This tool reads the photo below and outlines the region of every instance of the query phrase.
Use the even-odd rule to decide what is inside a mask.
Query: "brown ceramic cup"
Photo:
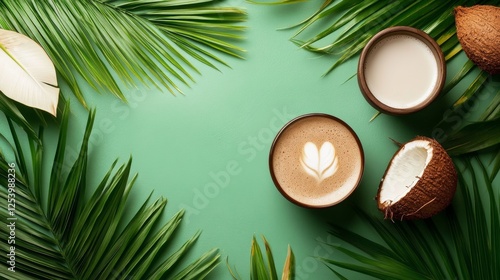
[[[362,93],[366,100],[376,109],[384,113],[395,115],[407,114],[416,112],[424,108],[434,101],[441,91],[445,83],[446,75],[446,65],[444,56],[442,51],[438,44],[427,34],[421,30],[406,26],[396,26],[385,29],[374,35],[363,49],[359,60],[357,73],[359,86]],[[367,69],[368,62],[375,56],[376,51],[380,52],[379,49],[385,47],[385,42],[394,38],[398,38],[398,36],[412,38],[424,43],[432,53],[434,59],[437,67],[437,71],[434,82],[425,93],[422,93],[422,97],[417,103],[406,106],[395,106],[382,101],[372,91],[367,80],[372,79],[377,79],[377,83],[384,83],[384,87],[395,85],[402,82],[396,75],[387,76],[382,80],[378,79],[381,75],[377,75],[378,78],[368,77],[368,75],[376,76],[370,73]],[[416,80],[412,81],[418,83],[419,79],[416,68],[406,67],[409,71],[400,74],[408,75]],[[415,54],[408,50],[407,55],[411,56]],[[403,89],[400,94],[405,94]]]
[[[326,114],[314,113],[300,116],[290,121],[278,132],[271,146],[269,157],[269,166],[272,179],[276,187],[283,196],[290,201],[300,206],[308,208],[323,208],[335,205],[347,198],[357,187],[362,177],[364,166],[364,154],[361,142],[352,128],[339,118]]]

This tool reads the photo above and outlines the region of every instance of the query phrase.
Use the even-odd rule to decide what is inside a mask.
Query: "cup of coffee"
[[[319,113],[301,115],[290,121],[279,131],[272,144],[269,157],[269,166],[272,179],[275,185],[282,195],[290,201],[300,206],[310,208],[323,208],[335,205],[347,198],[355,189],[361,180],[364,168],[364,152],[360,141],[353,129],[343,121],[333,116]]]

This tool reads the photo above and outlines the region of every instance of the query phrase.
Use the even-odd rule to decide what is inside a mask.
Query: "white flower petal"
[[[44,110],[55,116],[57,111],[57,106],[59,95],[59,89],[57,86],[57,80],[55,68],[52,62],[41,46],[26,36],[12,31],[4,30],[0,29],[0,90],[8,97],[25,105]]]

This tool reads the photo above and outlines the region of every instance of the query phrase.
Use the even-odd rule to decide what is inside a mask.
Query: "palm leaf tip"
[[[282,276],[282,280],[290,280],[295,279],[295,257],[290,245],[289,244],[287,251],[287,255],[283,270]]]
[[[240,277],[236,270],[232,271],[234,270],[232,269],[230,264],[229,263],[229,257],[227,257],[226,260],[226,265],[231,276],[233,280],[237,280],[241,278]]]
[[[276,267],[274,261],[274,259],[271,248],[268,242],[264,236],[262,236],[263,242],[264,240],[264,245],[266,253],[267,261],[267,269],[269,273],[269,278],[271,279],[275,279],[277,280],[277,276]]]
[[[263,254],[255,236],[253,236],[252,239],[250,251],[250,279],[261,280],[278,280],[278,273],[276,269],[275,263],[271,247],[266,238],[262,236],[264,244],[265,255]],[[290,246],[288,246],[287,256],[285,262],[281,275],[283,280],[292,280],[295,276],[295,258]],[[227,259],[227,266],[232,278],[236,280],[241,279],[239,275],[232,270]]]

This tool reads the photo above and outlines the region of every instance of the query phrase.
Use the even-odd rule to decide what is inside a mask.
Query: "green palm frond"
[[[23,105],[12,100],[7,97],[0,91],[0,110],[7,116],[11,119],[18,124],[23,127],[23,128],[29,136],[29,137],[33,139],[37,139],[37,134],[34,129],[31,123],[27,118],[26,114],[21,111]],[[39,111],[33,108],[32,112],[39,112],[39,119],[43,121],[45,120],[44,115]]]
[[[500,149],[497,149],[496,153],[494,154],[494,158],[492,159],[493,169],[492,174],[491,172],[490,179],[491,181],[495,180],[495,179],[498,174],[500,170]]]
[[[283,0],[268,2],[263,1],[247,0],[249,2],[255,4],[272,5],[289,4],[304,2],[308,0]]]
[[[443,1],[421,0],[413,1],[341,0],[324,0],[316,11],[311,16],[290,28],[299,28],[290,40],[301,48],[321,54],[331,55],[335,61],[325,74],[329,73],[346,61],[357,56],[369,40],[378,32],[388,27],[400,25],[411,26],[421,29],[435,39],[442,49],[447,63],[463,51],[457,37],[453,11],[456,6],[470,6],[475,4],[500,5],[500,0],[470,1],[466,0],[454,1],[449,0]],[[473,124],[456,127],[446,132],[448,138],[442,144],[448,147],[451,154],[464,154],[492,147],[498,147],[500,140],[491,140],[499,133],[492,118],[498,118],[500,108],[497,96],[490,107],[492,111],[488,119],[482,118]],[[477,101],[479,95],[484,92],[484,88],[495,84],[493,89],[498,97],[500,90],[500,83],[489,83],[493,77],[479,70],[471,61],[467,61],[452,80],[448,82],[443,90],[443,94],[448,93],[468,75],[476,75],[473,81],[456,101],[452,108],[453,112],[461,112],[472,103]],[[278,4],[292,4],[302,1],[288,0],[281,1],[251,1],[255,3]],[[441,126],[447,120],[443,119],[437,126]],[[476,135],[480,136],[476,139],[472,139]],[[485,144],[483,139],[488,139]],[[378,114],[371,119],[376,118]]]
[[[252,239],[251,249],[250,270],[250,279],[255,280],[278,280],[278,272],[277,272],[273,255],[271,248],[268,242],[265,237],[261,237],[263,238],[266,255],[265,257],[254,235]],[[288,250],[287,255],[281,276],[281,280],[291,280],[295,279],[295,258],[290,246],[288,246]],[[234,272],[233,272],[228,263],[228,268],[234,280],[240,279]]]
[[[381,1],[371,0],[367,1],[325,0],[319,6],[318,10],[308,18],[293,27],[300,27],[298,31],[292,36],[291,40],[302,48],[318,53],[335,55],[336,60],[327,73],[333,70],[345,61],[358,55],[361,50],[371,37],[381,30],[392,26],[401,25],[412,26],[423,30],[433,37],[442,48],[447,60],[453,59],[461,50],[456,34],[453,12],[454,7],[461,5],[472,5],[474,1],[463,0],[459,1],[433,1],[429,0],[407,1],[393,1],[387,0]],[[286,0],[282,1],[268,1],[263,3],[271,4],[290,4],[303,1]],[[495,0],[475,1],[484,4],[499,5],[500,1]],[[304,35],[306,30],[311,30],[315,35]],[[257,4],[264,2],[252,1]]]
[[[84,94],[81,89],[79,80],[83,79],[96,90],[111,92],[125,101],[126,97],[119,81],[123,82],[127,88],[140,83],[161,89],[166,88],[173,93],[180,92],[178,82],[188,84],[194,79],[190,73],[199,71],[192,61],[199,61],[216,69],[216,63],[227,64],[217,53],[223,53],[239,58],[244,50],[235,44],[241,37],[243,27],[238,24],[246,20],[246,14],[242,9],[217,6],[218,0],[141,0],[133,1],[111,0],[74,0],[32,1],[2,0],[0,4],[0,28],[12,30],[22,33],[36,41],[44,48],[55,64],[58,74],[69,86],[80,102],[86,106]]]
[[[453,156],[471,153],[500,145],[500,118],[496,118],[496,119],[477,122],[469,124],[454,132],[443,141],[443,145],[449,154]]]
[[[459,192],[452,205],[441,215],[428,220],[399,223],[390,223],[371,216],[362,211],[359,212],[363,219],[368,222],[383,242],[370,239],[337,225],[332,225],[331,234],[356,248],[347,248],[334,243],[328,244],[338,252],[352,258],[353,262],[344,262],[329,258],[323,259],[337,275],[341,275],[338,268],[350,270],[381,279],[500,279],[500,243],[498,237],[500,230],[500,202],[498,198],[498,185],[493,187],[493,180],[481,160],[475,158],[463,160],[464,164],[459,179]],[[481,194],[479,190],[483,185],[487,193]]]
[[[14,223],[12,229],[2,225],[0,229],[4,241],[0,245],[2,251],[0,275],[2,279],[163,279],[202,279],[218,264],[219,256],[217,250],[211,250],[183,269],[178,270],[180,263],[199,236],[198,232],[182,246],[165,258],[165,249],[181,222],[184,211],[179,211],[166,224],[157,227],[167,202],[163,197],[151,203],[147,200],[129,221],[124,220],[128,205],[127,200],[137,176],[131,174],[131,160],[119,167],[115,161],[93,193],[89,193],[87,179],[88,145],[94,119],[95,111],[90,112],[79,155],[74,162],[69,162],[65,148],[68,135],[69,106],[65,107],[62,118],[58,143],[51,170],[45,169],[43,127],[38,132],[39,141],[21,136],[12,121],[8,119],[11,135],[2,134],[0,140],[3,144],[11,138],[12,144],[2,145],[6,147],[0,155],[0,218],[10,224]]]
[[[440,142],[447,150],[449,154],[455,156],[493,148],[497,150],[500,145],[500,126],[498,125],[500,122],[500,82],[496,81],[495,77],[487,76],[484,72],[480,72],[477,76],[454,105],[438,124],[435,126],[434,130],[441,130],[443,136]],[[477,121],[471,122],[468,120],[467,116],[481,100],[491,101]],[[458,127],[458,123],[466,123]]]

